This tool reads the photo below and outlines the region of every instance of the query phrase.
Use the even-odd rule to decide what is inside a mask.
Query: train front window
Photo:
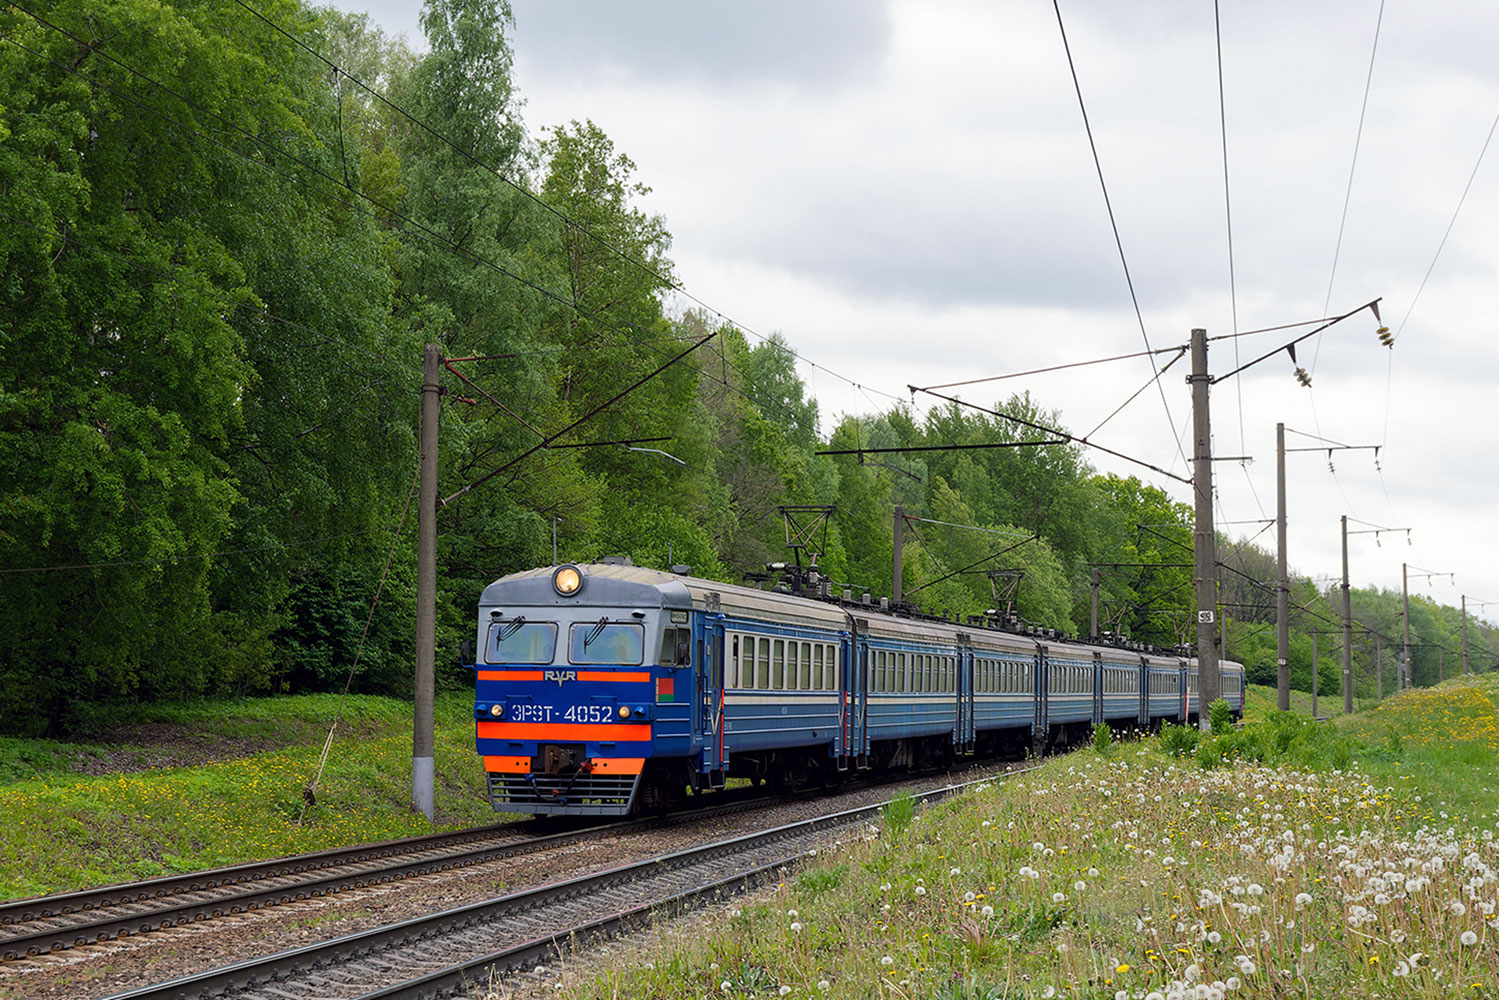
[[[577,664],[641,665],[644,658],[644,628],[642,624],[626,623],[610,623],[604,618],[595,623],[575,623],[569,627],[569,662]]]
[[[498,621],[490,624],[485,649],[485,661],[491,663],[549,664],[553,661],[556,643],[557,625],[547,622],[526,622],[522,616],[509,621]]]

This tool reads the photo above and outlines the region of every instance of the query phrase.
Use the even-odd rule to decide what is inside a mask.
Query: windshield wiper
[[[525,622],[524,616],[520,616],[513,620],[504,624],[501,628],[496,641],[501,642],[516,632]]]
[[[600,636],[609,623],[606,615],[600,619],[590,630],[585,637],[584,646],[586,648],[596,639]]]

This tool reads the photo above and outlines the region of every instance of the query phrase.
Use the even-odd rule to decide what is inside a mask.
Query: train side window
[[[755,650],[755,668],[754,687],[760,689],[768,689],[770,681],[770,644],[768,639],[763,637],[749,639]]]
[[[798,682],[797,686],[799,690],[811,690],[811,644],[807,642],[798,642],[794,644],[798,651]]]
[[[823,652],[824,648],[822,644],[814,644],[813,649],[813,671],[814,687],[820,689],[824,687],[824,665]]]
[[[728,682],[726,686],[732,688],[739,688],[743,686],[740,671],[740,639],[739,635],[733,635],[731,639],[730,654],[730,662],[728,666]]]
[[[778,690],[783,688],[784,684],[785,660],[785,640],[777,639],[772,641],[771,684],[771,688]]]

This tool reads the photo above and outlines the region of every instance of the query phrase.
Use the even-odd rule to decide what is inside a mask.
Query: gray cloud
[[[721,88],[764,83],[826,88],[868,79],[877,72],[892,30],[883,4],[862,0],[759,0],[753,3],[722,3],[693,0],[636,0],[626,3],[609,0],[513,0],[517,50],[527,62],[530,80],[631,81],[674,82]]]

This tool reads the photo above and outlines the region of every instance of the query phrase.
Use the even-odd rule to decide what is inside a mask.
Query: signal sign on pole
[[[1198,612],[1197,619],[1200,624],[1214,624],[1216,620],[1214,610],[1202,610]]]

